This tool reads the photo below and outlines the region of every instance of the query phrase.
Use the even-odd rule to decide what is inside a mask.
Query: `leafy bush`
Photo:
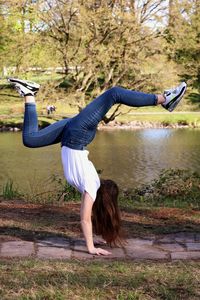
[[[162,171],[158,179],[154,180],[151,184],[142,186],[136,189],[129,191],[124,192],[124,196],[132,200],[142,203],[150,205],[160,206],[187,207],[200,208],[200,176],[197,172],[193,172],[189,170],[169,169]]]
[[[53,175],[52,178],[52,182],[54,182],[57,186],[57,191],[56,189],[57,197],[57,201],[80,201],[80,193],[72,186],[68,184],[66,180],[64,180],[58,176],[57,175]]]

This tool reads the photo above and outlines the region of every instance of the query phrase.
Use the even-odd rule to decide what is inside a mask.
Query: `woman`
[[[59,121],[41,130],[38,130],[38,124],[35,101],[35,96],[39,89],[39,85],[29,81],[12,78],[8,78],[9,82],[13,84],[20,94],[25,100],[25,112],[24,117],[23,140],[24,145],[32,148],[50,145],[61,142],[61,151],[63,168],[65,177],[68,182],[79,190],[82,195],[81,208],[81,224],[87,247],[89,253],[99,255],[107,255],[111,254],[110,252],[94,246],[92,231],[92,227],[97,234],[101,234],[108,244],[113,244],[121,242],[120,225],[120,218],[117,204],[118,190],[117,185],[111,180],[100,181],[97,173],[92,163],[88,158],[88,152],[85,147],[92,141],[95,136],[98,124],[103,118],[110,108],[115,104],[123,104],[134,107],[161,105],[170,112],[173,111],[180,101],[186,90],[186,83],[182,82],[177,88],[168,90],[162,94],[157,95],[128,90],[120,87],[114,87],[108,90],[94,100],[82,110],[79,114],[72,118]]]

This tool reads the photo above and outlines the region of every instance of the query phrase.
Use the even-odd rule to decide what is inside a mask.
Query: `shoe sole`
[[[182,88],[180,93],[172,100],[172,104],[170,106],[170,101],[166,107],[166,109],[170,112],[172,112],[177,106],[181,100],[185,93],[187,89],[187,85],[185,82]]]
[[[24,86],[26,88],[33,88],[37,90],[40,88],[40,85],[36,83],[24,80],[17,79],[13,78],[8,78],[8,81],[11,83],[16,84],[20,84]]]

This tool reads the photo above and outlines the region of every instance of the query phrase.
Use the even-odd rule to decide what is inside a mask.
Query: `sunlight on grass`
[[[194,127],[200,127],[200,114],[198,104],[191,102],[191,95],[196,94],[196,90],[189,89],[183,101],[182,101],[174,113],[169,113],[160,106],[150,107],[132,108],[130,111],[130,108],[125,106],[121,106],[120,110],[123,114],[115,120],[124,123],[135,121],[160,123],[166,126],[170,124],[187,125]],[[0,81],[0,86],[2,87],[0,90],[0,115],[3,115],[2,124],[22,124],[23,108],[23,100],[14,89],[10,87],[5,79]],[[56,107],[56,112],[48,118],[56,121],[65,117],[79,113],[77,107],[71,105],[70,97],[67,92],[60,89],[60,91],[56,89],[56,101],[54,98],[54,94],[46,99],[40,100],[40,93],[37,98],[37,107],[39,118],[47,117],[46,108],[48,104],[54,104]],[[37,80],[40,84],[50,81],[60,80],[62,76],[58,74],[50,74],[52,75],[44,74],[39,76],[35,74],[28,74],[27,80]],[[114,108],[110,109],[109,114],[111,114]],[[188,113],[180,113],[185,111]],[[16,118],[18,118],[18,122],[16,122]]]
[[[147,262],[143,263],[135,262],[109,262],[59,261],[49,261],[27,260],[28,259],[10,262],[2,261],[0,264],[0,274],[1,286],[0,295],[7,299],[32,299],[101,299],[174,299],[187,300],[194,296],[198,297],[200,290],[199,280],[200,272],[200,264],[196,262],[174,263],[162,263]]]

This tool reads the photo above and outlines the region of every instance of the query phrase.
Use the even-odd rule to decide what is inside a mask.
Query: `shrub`
[[[167,170],[163,170],[158,178],[148,185],[144,185],[138,188],[131,191],[126,191],[124,195],[125,196],[132,200],[150,205],[162,206],[189,207],[200,208],[200,176],[197,172],[193,172],[189,170],[171,169]]]
[[[78,201],[76,200],[80,201],[80,193],[72,186],[68,184],[66,180],[64,180],[58,176],[57,175],[53,175],[52,178],[52,182],[54,182],[57,186],[57,201]]]

